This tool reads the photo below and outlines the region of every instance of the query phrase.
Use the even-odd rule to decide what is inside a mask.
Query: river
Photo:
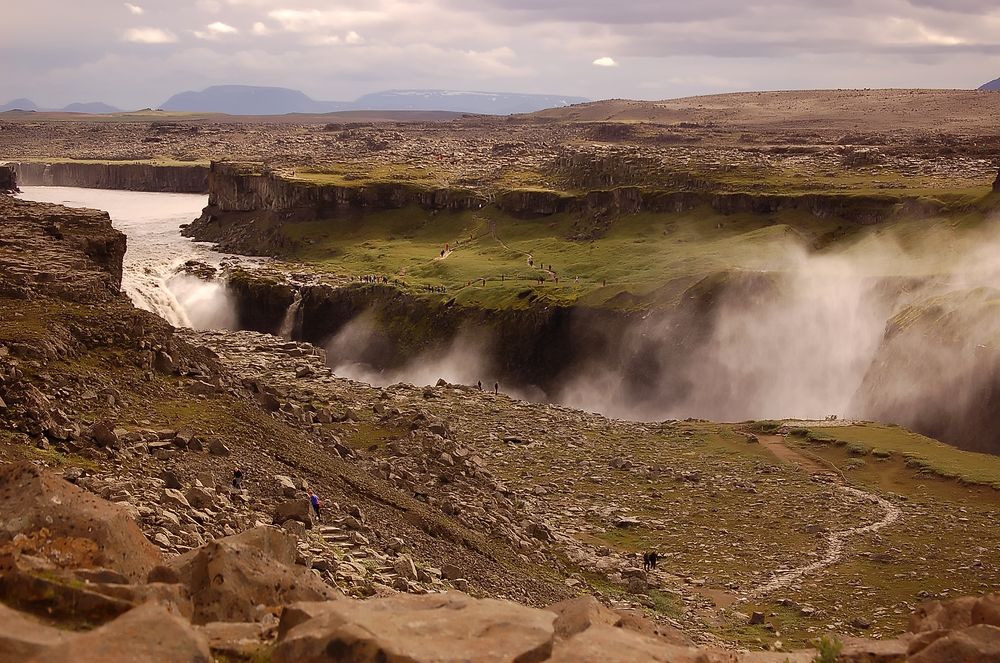
[[[195,242],[180,235],[180,226],[197,218],[207,203],[207,196],[198,194],[154,193],[52,186],[23,186],[20,198],[78,208],[89,208],[107,211],[115,227],[127,236],[127,249],[123,262],[122,289],[138,308],[156,313],[175,326],[199,329],[235,329],[238,325],[237,311],[221,280],[207,282],[184,271],[185,262],[194,261],[216,268],[239,263],[259,263],[255,260],[217,252],[209,244]]]

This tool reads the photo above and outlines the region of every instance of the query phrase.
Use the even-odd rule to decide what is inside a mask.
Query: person
[[[317,520],[321,520],[320,511],[320,501],[317,494],[314,492],[310,492],[310,502],[315,513]]]
[[[479,391],[482,391],[482,383],[480,379],[478,382],[477,380],[477,386]]]
[[[240,490],[242,487],[243,474],[241,470],[237,468],[238,469],[234,469],[232,483],[233,488]]]
[[[498,381],[496,381],[494,387],[494,392],[497,396],[499,392],[499,385]]]

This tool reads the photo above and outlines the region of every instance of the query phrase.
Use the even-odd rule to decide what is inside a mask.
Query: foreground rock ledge
[[[262,526],[214,541],[163,563],[126,511],[63,480],[59,475],[27,463],[0,466],[0,602],[0,663],[113,661],[207,663],[213,660],[271,660],[275,663],[343,662],[350,663],[542,662],[589,663],[804,663],[814,660],[815,651],[749,653],[693,647],[680,632],[665,631],[642,618],[609,610],[587,595],[541,610],[502,600],[474,598],[459,592],[418,595],[404,594],[362,601],[347,599],[294,560],[294,543],[287,532]],[[1000,663],[1000,594],[925,604],[913,617],[910,633],[889,641],[846,640],[839,661],[945,663],[968,661]],[[24,600],[36,586],[45,589],[40,599]],[[67,555],[66,550],[83,550],[95,554]]]

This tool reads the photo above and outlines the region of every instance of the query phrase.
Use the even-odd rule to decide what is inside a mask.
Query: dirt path
[[[847,485],[842,473],[836,472],[818,461],[787,445],[781,436],[758,436],[760,443],[778,458],[795,465],[815,476],[827,478],[835,483],[835,489],[846,496],[867,501],[877,505],[882,509],[883,515],[881,519],[863,526],[831,532],[826,536],[827,550],[819,560],[798,568],[778,573],[768,582],[745,593],[740,600],[745,601],[758,598],[788,586],[803,577],[814,573],[839,561],[843,556],[850,538],[880,530],[893,524],[900,518],[901,512],[895,505],[878,496]]]
[[[495,223],[491,221],[489,225],[490,233],[493,238],[500,246],[509,251],[515,252],[525,256],[526,264],[535,270],[545,272],[550,278],[554,280],[556,276],[555,272],[545,268],[544,265],[533,265],[534,260],[532,254],[509,246],[500,238],[496,231]]]

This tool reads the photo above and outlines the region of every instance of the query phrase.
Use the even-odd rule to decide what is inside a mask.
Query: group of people
[[[497,395],[499,394],[499,383],[498,381],[494,383],[494,394]],[[483,391],[483,387],[481,379],[480,381],[477,381],[477,387],[479,391]]]
[[[380,275],[363,275],[356,278],[362,283],[381,284],[386,284],[390,283],[390,279],[388,276]],[[352,279],[356,277],[352,277]]]

